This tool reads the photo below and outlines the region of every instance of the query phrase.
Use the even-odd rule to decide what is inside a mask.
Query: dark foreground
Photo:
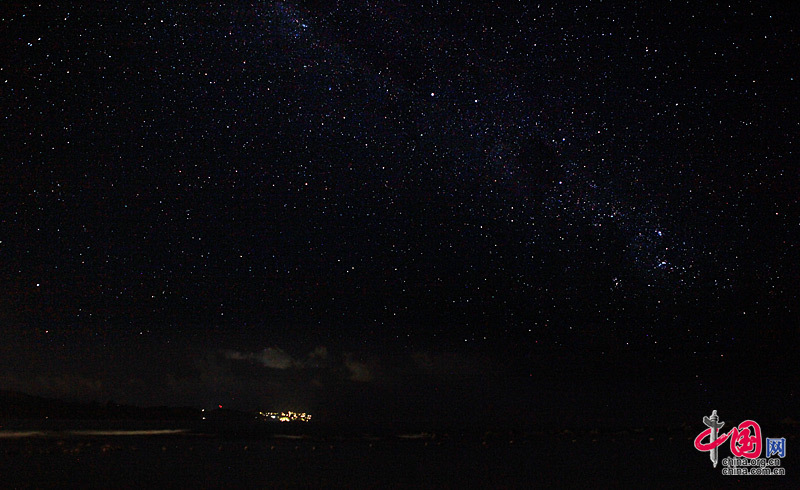
[[[106,435],[60,432],[0,438],[0,472],[3,488],[41,488],[64,487],[97,488],[546,488],[561,487],[696,488],[742,487],[753,488],[792,488],[800,469],[788,455],[785,460],[786,476],[726,477],[712,467],[707,454],[698,453],[692,446],[693,434],[683,431],[650,434],[624,431],[604,434],[592,433],[528,434],[524,436],[488,434],[477,437],[425,434],[386,437],[354,436],[347,437],[283,435],[247,437],[216,434]],[[794,437],[787,446],[796,444]]]

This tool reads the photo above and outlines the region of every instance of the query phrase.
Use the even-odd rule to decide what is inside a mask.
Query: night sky
[[[330,420],[361,411],[378,421],[439,422],[453,415],[460,424],[502,409],[513,420],[604,423],[631,415],[617,406],[622,395],[638,393],[629,411],[654,410],[667,421],[694,421],[714,410],[745,409],[746,397],[729,392],[734,379],[760,387],[762,400],[740,418],[778,417],[800,397],[789,359],[797,349],[800,299],[800,169],[798,162],[800,71],[796,64],[799,14],[766,2],[518,2],[504,8],[488,2],[437,1],[418,4],[386,1],[236,2],[10,2],[0,15],[0,388],[64,398],[132,403],[307,410]],[[641,400],[680,392],[664,404]]]

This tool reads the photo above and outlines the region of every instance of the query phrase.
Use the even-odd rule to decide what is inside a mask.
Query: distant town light
[[[263,419],[277,420],[281,422],[309,422],[313,415],[302,412],[297,412],[289,411],[287,412],[259,412],[259,414]]]

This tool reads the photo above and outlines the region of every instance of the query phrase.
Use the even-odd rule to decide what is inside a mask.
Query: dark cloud
[[[374,375],[373,371],[368,364],[357,360],[352,357],[352,355],[346,355],[344,362],[348,372],[349,372],[349,380],[362,383],[371,381],[374,379]]]
[[[324,346],[318,346],[304,358],[296,359],[282,349],[277,347],[269,347],[259,352],[244,352],[232,350],[227,350],[222,354],[228,359],[238,361],[251,361],[262,365],[268,368],[280,370],[295,369],[315,368],[324,366],[328,359],[328,349]]]
[[[223,352],[224,358],[234,361],[247,361],[258,364],[264,367],[281,371],[294,370],[323,369],[350,381],[361,383],[373,381],[378,362],[374,361],[367,362],[358,359],[351,353],[345,353],[332,360],[328,350],[326,346],[318,346],[304,357],[296,359],[279,347],[270,347],[258,352],[246,352],[227,350]],[[318,377],[313,380],[317,385],[321,385],[322,381]]]
[[[497,369],[489,359],[452,352],[419,351],[391,356],[348,352],[337,354],[331,354],[326,346],[319,346],[304,356],[296,358],[279,347],[273,346],[257,352],[247,352],[232,350],[223,351],[222,355],[225,359],[239,364],[244,361],[251,365],[261,366],[278,371],[316,371],[314,382],[318,385],[325,385],[325,380],[336,379],[359,383],[378,382],[387,385],[417,379],[421,381],[429,378],[441,381],[478,377],[492,374]]]
[[[247,360],[259,363],[268,368],[283,370],[300,366],[291,356],[281,349],[273,347],[269,347],[260,352],[254,353],[244,353],[236,351],[226,351],[225,355],[228,359],[237,360]]]

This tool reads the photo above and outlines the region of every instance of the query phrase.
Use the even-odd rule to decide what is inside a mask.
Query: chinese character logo
[[[722,444],[728,436],[722,438],[718,438],[718,431],[724,424],[724,422],[719,422],[716,410],[714,410],[710,417],[703,417],[703,422],[708,428],[699,435],[695,441],[695,447],[701,451],[708,451],[710,454],[710,458],[715,469],[718,463],[718,446]],[[703,444],[702,441],[705,437],[709,437],[709,444]]]
[[[718,448],[728,440],[730,444],[730,450],[735,456],[753,459],[757,458],[762,454],[761,430],[759,424],[751,420],[743,421],[738,427],[734,427],[727,433],[719,434],[718,430],[725,424],[720,422],[715,409],[710,416],[703,418],[703,422],[708,428],[699,434],[694,441],[695,448],[700,451],[709,452],[712,463],[715,468],[718,462]],[[708,442],[703,441],[708,437]]]
[[[777,454],[780,458],[784,458],[786,453],[786,438],[766,438],[766,457],[770,457],[773,455]]]

